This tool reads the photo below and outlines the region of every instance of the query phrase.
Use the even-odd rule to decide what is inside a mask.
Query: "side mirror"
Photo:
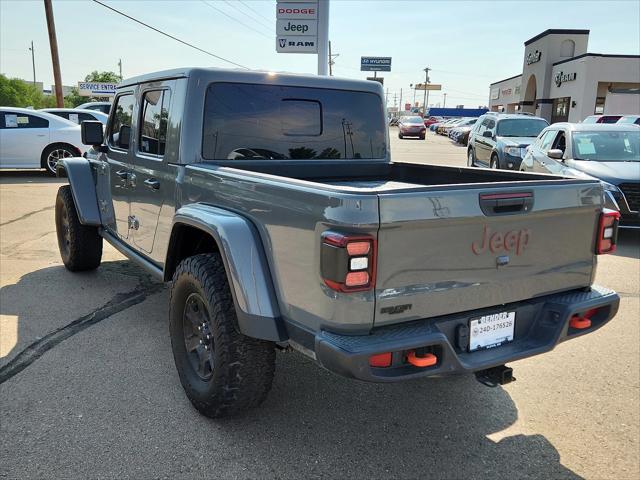
[[[493,138],[493,132],[489,130],[485,130],[487,131],[484,131],[482,136],[488,138]]]
[[[99,121],[87,121],[89,120],[81,122],[81,140],[84,145],[95,146],[102,145],[104,139],[103,124]]]
[[[561,160],[563,156],[563,151],[559,149],[552,149],[547,151],[547,156],[552,159]]]
[[[118,145],[120,148],[127,149],[129,148],[131,132],[131,127],[126,125],[121,125],[118,134]]]

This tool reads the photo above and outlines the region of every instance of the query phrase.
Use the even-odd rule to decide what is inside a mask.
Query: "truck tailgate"
[[[503,185],[497,183],[446,187],[426,191],[379,194],[380,227],[378,238],[378,252],[375,326],[500,305],[551,293],[590,285],[595,271],[595,230],[602,203],[601,187],[598,182],[577,181],[520,182]]]

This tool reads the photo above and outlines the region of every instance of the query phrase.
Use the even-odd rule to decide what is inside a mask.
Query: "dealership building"
[[[589,30],[549,29],[525,42],[522,74],[490,84],[489,110],[508,113],[521,112],[531,113],[547,119],[551,123],[563,121],[578,122],[592,114],[640,114],[640,56],[592,53],[588,52]]]

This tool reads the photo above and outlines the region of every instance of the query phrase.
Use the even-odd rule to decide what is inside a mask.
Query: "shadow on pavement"
[[[618,234],[617,246],[615,254],[613,255],[638,259],[640,258],[640,229],[620,229]]]
[[[66,178],[59,178],[48,175],[44,170],[31,170],[25,171],[12,170],[8,171],[4,171],[0,172],[0,184],[8,184],[43,183],[54,183],[67,182]]]

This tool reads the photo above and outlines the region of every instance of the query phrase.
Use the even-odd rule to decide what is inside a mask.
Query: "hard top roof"
[[[124,80],[118,85],[118,89],[142,83],[147,83],[169,79],[184,78],[197,79],[207,82],[224,81],[232,82],[300,86],[315,88],[327,88],[348,89],[373,92],[379,94],[383,92],[382,86],[377,82],[365,80],[357,80],[344,78],[282,72],[275,72],[248,70],[193,67],[186,67],[149,73]]]

